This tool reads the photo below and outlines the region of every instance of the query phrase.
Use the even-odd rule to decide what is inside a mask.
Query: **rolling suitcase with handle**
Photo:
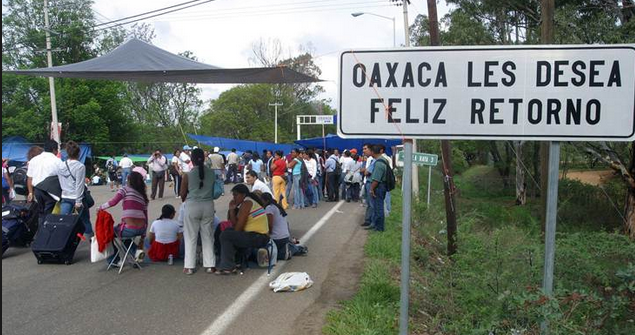
[[[81,240],[80,236],[84,233],[85,228],[80,219],[80,215],[65,215],[49,214],[40,226],[31,247],[34,254],[40,264],[44,262],[51,262],[71,264],[77,247]]]

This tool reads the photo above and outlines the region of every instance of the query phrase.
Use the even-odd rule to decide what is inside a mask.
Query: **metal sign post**
[[[408,327],[409,286],[410,273],[409,258],[410,254],[411,214],[412,190],[412,156],[413,158],[412,149],[413,147],[412,140],[405,140],[404,144],[405,158],[404,156],[403,183],[402,231],[401,262],[401,278],[400,301],[400,334],[407,335]]]
[[[553,276],[555,264],[555,245],[556,229],[557,209],[558,187],[559,170],[560,148],[560,142],[550,142],[549,147],[548,179],[546,219],[545,238],[545,252],[544,261],[543,284],[543,291],[547,296],[551,296],[553,291]],[[541,325],[541,330],[543,334],[548,334],[548,322],[544,321]]]

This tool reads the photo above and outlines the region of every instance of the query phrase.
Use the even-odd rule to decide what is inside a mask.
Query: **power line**
[[[327,5],[321,5],[301,7],[285,9],[269,10],[253,10],[241,12],[212,14],[204,15],[197,13],[193,15],[183,16],[169,17],[164,20],[168,21],[189,20],[220,19],[254,16],[277,15],[281,15],[297,13],[310,12],[332,11],[341,10],[351,10],[364,8],[388,7],[391,5],[378,1],[374,2],[365,2],[347,3]]]
[[[98,26],[106,25],[122,21],[142,16],[146,15],[173,8],[200,1],[201,0],[193,0],[189,1],[170,6],[161,8],[154,10],[126,17],[101,24],[95,25],[95,27],[100,27]],[[208,2],[210,1],[205,1]]]
[[[197,13],[193,16],[171,17],[172,20],[165,21],[198,19],[219,19],[236,17],[255,16],[283,14],[337,10],[347,10],[361,8],[384,7],[391,6],[382,1],[366,2],[351,2],[331,4],[325,4],[309,6],[297,6],[300,4],[307,4],[331,2],[333,0],[325,0],[323,1],[308,1],[300,3],[290,4],[278,4],[275,6],[296,6],[296,7],[283,8],[264,10],[258,8],[269,8],[272,6],[242,7],[233,9],[219,10],[214,12],[219,15],[211,14],[207,16],[202,16]],[[178,11],[197,5],[204,4],[198,3],[193,5],[188,6],[169,11],[124,22],[114,25],[97,29],[96,30],[102,30],[133,23]],[[206,3],[214,0],[203,2]]]
[[[193,7],[205,4],[216,0],[206,0],[206,1],[195,3],[188,6],[178,8],[170,10],[170,11],[160,13],[148,16],[130,21],[120,23],[106,27],[97,29],[94,30],[96,31],[113,28],[116,27],[136,22],[163,15],[174,12]],[[123,19],[119,19],[118,21],[125,20]],[[198,1],[200,0],[196,0],[194,1]]]

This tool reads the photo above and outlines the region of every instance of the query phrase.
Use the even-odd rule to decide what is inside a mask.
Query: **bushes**
[[[558,206],[559,226],[559,230],[574,231],[581,229],[589,231],[596,231],[600,230],[613,231],[619,230],[622,226],[622,219],[621,212],[624,207],[624,202],[626,195],[626,188],[620,180],[614,179],[601,188],[596,186],[585,184],[576,180],[562,179],[559,184],[559,202]]]

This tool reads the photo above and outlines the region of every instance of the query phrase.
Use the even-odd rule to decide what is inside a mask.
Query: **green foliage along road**
[[[445,214],[440,171],[435,171],[433,177],[433,200],[430,209],[425,205],[425,185],[421,185],[421,201],[414,205],[411,245],[411,283],[410,326],[411,334],[511,334],[540,335],[540,322],[546,318],[550,321],[551,334],[632,334],[635,330],[635,244],[622,234],[610,231],[610,223],[595,221],[594,227],[572,218],[569,212],[586,212],[585,203],[569,204],[558,224],[555,271],[555,296],[550,299],[541,293],[544,247],[537,217],[538,201],[530,201],[528,206],[515,206],[513,196],[503,186],[492,167],[474,166],[456,179],[460,195],[457,199],[459,211],[458,252],[450,260],[446,255]],[[393,209],[383,234],[370,233],[365,250],[367,261],[358,293],[349,301],[344,301],[339,309],[331,312],[323,331],[327,334],[398,334],[401,231],[401,195],[393,191]],[[598,209],[606,214],[612,210],[609,203]]]

